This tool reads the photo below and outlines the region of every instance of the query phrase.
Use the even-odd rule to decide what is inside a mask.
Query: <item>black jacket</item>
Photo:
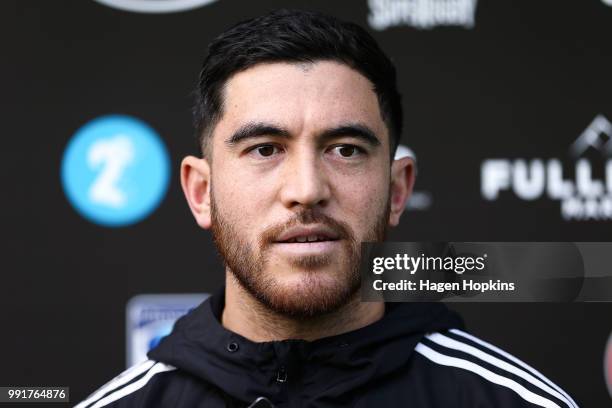
[[[259,397],[266,397],[272,404],[263,403],[256,406],[292,407],[519,407],[578,407],[566,393],[536,371],[512,356],[462,331],[460,318],[440,303],[387,303],[384,318],[371,325],[355,331],[314,341],[294,340],[254,343],[226,329],[219,323],[224,304],[223,292],[219,292],[177,321],[172,333],[148,354],[149,360],[126,371],[89,396],[77,408],[122,407],[178,408],[189,407],[247,407]]]

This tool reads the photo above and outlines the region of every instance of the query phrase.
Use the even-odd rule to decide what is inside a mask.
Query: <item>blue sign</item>
[[[75,209],[84,217],[94,223],[110,227],[126,226],[142,220],[158,207],[167,190],[170,173],[170,161],[166,148],[158,135],[150,126],[138,119],[123,115],[109,115],[94,119],[86,124],[77,131],[68,144],[64,153],[61,170],[61,179],[66,196]]]
[[[127,368],[147,360],[147,352],[158,345],[161,340],[172,331],[175,321],[182,316],[186,314],[203,302],[209,296],[206,292],[196,294],[141,294],[130,299],[126,307],[126,336]]]

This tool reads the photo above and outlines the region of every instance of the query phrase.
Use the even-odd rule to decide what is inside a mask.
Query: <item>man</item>
[[[77,407],[298,407],[390,406],[415,407],[532,407],[577,407],[568,395],[536,371],[506,353],[460,330],[460,319],[440,304],[387,304],[380,302],[360,302],[359,247],[363,241],[383,241],[388,227],[397,225],[413,186],[415,174],[412,158],[392,160],[401,135],[402,113],[394,67],[369,34],[358,26],[316,13],[281,10],[234,26],[212,42],[196,92],[195,121],[203,157],[185,157],[181,167],[181,183],[191,210],[200,227],[211,230],[226,267],[226,287],[176,323],[174,331],[149,353],[150,360],[130,369],[97,391]]]

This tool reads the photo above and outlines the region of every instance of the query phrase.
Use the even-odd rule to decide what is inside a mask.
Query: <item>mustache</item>
[[[282,223],[266,228],[260,236],[260,247],[262,248],[271,244],[276,241],[279,236],[283,234],[287,230],[299,226],[305,226],[313,224],[323,225],[331,229],[338,235],[339,239],[351,239],[353,236],[352,230],[348,224],[337,220],[323,213],[319,210],[311,209],[306,209],[297,213],[288,220]]]

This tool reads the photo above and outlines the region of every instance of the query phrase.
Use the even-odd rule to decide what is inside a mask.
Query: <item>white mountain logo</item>
[[[605,116],[600,114],[592,122],[583,132],[571,146],[571,152],[574,157],[578,157],[587,151],[590,146],[601,152],[606,156],[612,156],[612,124]]]

